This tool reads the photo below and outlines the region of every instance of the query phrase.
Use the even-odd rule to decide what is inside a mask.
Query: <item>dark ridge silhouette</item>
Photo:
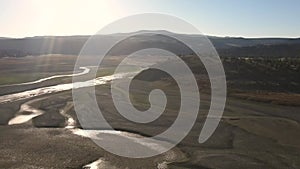
[[[250,38],[220,37],[207,36],[215,47],[220,56],[245,57],[299,57],[300,45],[300,38]],[[9,38],[0,38],[0,57],[21,57],[29,55],[57,54],[78,55],[86,41],[91,37],[89,36],[38,36],[36,37],[32,37],[19,39]],[[101,47],[113,44],[117,41],[123,39],[124,37],[138,33],[147,33],[145,35],[148,42],[143,41],[143,39],[136,38],[129,41],[126,47],[130,48],[131,43],[136,44],[137,42],[141,46],[149,45],[149,42],[167,46],[172,46],[173,41],[166,41],[165,36],[159,36],[159,34],[167,35],[171,34],[177,37],[185,38],[200,44],[203,42],[204,35],[177,34],[163,30],[151,31],[142,30],[137,32],[129,33],[120,33],[105,35],[98,35],[93,37],[93,38],[100,48],[95,51],[91,51],[91,53],[86,53],[92,55],[104,50]],[[175,49],[171,51],[178,52],[175,54],[181,55],[190,54],[190,50],[181,50]],[[113,55],[120,55],[122,54],[117,52]]]

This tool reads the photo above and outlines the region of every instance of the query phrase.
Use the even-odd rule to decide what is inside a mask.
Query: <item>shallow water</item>
[[[66,106],[62,109],[59,111],[61,115],[65,117],[66,121],[65,122],[65,128],[72,129],[76,127],[76,121],[72,116],[68,114],[68,111],[73,107],[73,103],[71,102],[67,102]]]
[[[39,98],[41,99],[36,99],[28,101],[21,105],[19,110],[14,118],[11,119],[8,123],[8,125],[12,125],[25,123],[34,118],[45,113],[43,110],[38,109],[31,106],[32,102],[33,103],[47,98]],[[22,114],[20,113],[25,113],[23,112],[32,112],[29,114]]]
[[[150,138],[146,141],[141,139],[145,137],[144,136],[130,132],[113,130],[91,130],[75,129],[71,129],[73,134],[93,139],[94,140],[101,140],[101,142],[113,142],[112,144],[117,147],[120,146],[120,149],[124,149],[125,146],[129,149],[123,150],[136,151],[137,146],[141,148],[145,151],[155,151],[160,152],[165,149],[164,144],[172,144],[165,141],[161,141],[161,144],[157,144],[157,140]],[[168,169],[168,164],[173,162],[185,160],[187,157],[180,149],[176,148],[168,151],[160,155],[161,161],[157,164],[157,168],[162,169]],[[97,160],[82,167],[84,168],[93,169],[116,168],[122,168],[113,165],[108,159],[102,157]],[[135,145],[128,144],[127,146],[127,141],[124,142],[124,140],[131,140]]]
[[[128,73],[120,73],[108,76],[99,77],[94,79],[83,82],[78,82],[72,83],[62,84],[34,89],[17,93],[0,96],[0,104],[2,103],[12,102],[24,99],[32,98],[37,96],[64,91],[80,88],[94,86],[104,84],[112,80],[127,77],[129,77],[136,72],[130,72]],[[38,109],[31,106],[30,104],[40,100],[45,99],[44,97],[39,99],[34,99],[27,102],[21,105],[19,111],[17,112],[15,117],[11,119],[8,123],[10,125],[26,123],[32,119],[45,113],[44,111]],[[66,119],[66,128],[75,128],[75,120],[71,116],[66,113],[69,106],[68,104],[64,109],[60,110],[60,114],[62,114]],[[75,76],[82,75],[87,73],[91,70],[85,67],[83,72],[73,75]],[[30,114],[21,114],[25,112],[30,112]],[[43,79],[48,79],[53,77],[45,78]],[[64,76],[69,76],[68,74]],[[64,75],[59,75],[62,76]]]
[[[112,80],[126,77],[130,77],[130,75],[134,73],[131,72],[129,73],[121,73],[108,76],[99,77],[94,79],[83,82],[79,82],[63,84],[55,85],[53,86],[43,87],[35,89],[17,93],[0,96],[0,104],[3,103],[12,102],[24,99],[26,99],[34,97],[57,92],[65,91],[78,88],[89,87],[104,84]]]
[[[57,78],[65,77],[69,77],[80,76],[86,74],[90,72],[90,69],[86,67],[81,67],[78,69],[82,69],[83,71],[79,73],[73,74],[57,75],[52,76],[44,78],[34,81],[21,83],[13,84],[5,85],[1,85],[0,87],[10,87],[15,86],[28,85],[40,83],[45,81]]]
[[[85,130],[76,128],[76,120],[72,116],[68,114],[69,109],[73,106],[72,102],[68,102],[60,111],[60,114],[65,117],[66,121],[65,124],[65,128],[69,129],[73,134],[106,142],[110,142],[112,140],[117,143],[113,145],[123,145],[125,140],[129,140],[140,147],[146,150],[150,151],[154,151],[161,152],[166,148],[163,145],[167,143],[163,140],[164,144],[158,145],[155,139],[151,139],[144,141],[138,138],[144,138],[141,135],[124,131],[106,130]],[[18,100],[31,98],[51,93],[54,93],[62,91],[70,90],[78,88],[87,87],[104,84],[111,81],[111,80],[130,77],[137,72],[131,72],[129,73],[121,73],[108,76],[99,77],[88,81],[62,84],[35,89],[17,93],[1,96],[0,97],[0,104],[2,103],[13,102]],[[31,105],[35,102],[41,100],[48,98],[46,96],[41,98],[33,99],[21,105],[20,108],[15,117],[10,120],[8,124],[12,125],[25,123],[40,115],[44,114],[45,112]],[[97,160],[87,165],[83,166],[83,168],[97,169],[102,168],[120,168],[113,165],[110,160],[101,157]],[[163,158],[161,163],[158,164],[157,168],[164,168],[166,162],[176,161],[184,156],[182,152],[178,150],[174,151],[170,150]],[[39,83],[43,81],[58,77],[51,76],[51,77],[38,80],[30,83]],[[87,68],[86,71],[80,73],[80,75],[88,73]],[[30,114],[21,114],[25,112]],[[26,83],[18,84],[19,85],[23,85]]]

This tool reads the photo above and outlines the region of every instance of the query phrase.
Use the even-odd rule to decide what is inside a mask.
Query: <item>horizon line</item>
[[[194,35],[210,37],[223,38],[235,38],[254,39],[300,39],[300,36],[258,36],[250,36],[232,35],[220,35],[206,34],[188,33],[183,33],[173,32],[165,30],[139,30],[137,31],[127,32],[123,32],[104,34],[74,34],[58,35],[60,34],[54,35],[43,35],[25,36],[20,37],[16,36],[0,36],[0,39],[24,39],[28,38],[47,37],[65,37],[86,36],[105,35],[106,35],[127,34],[139,32],[143,31],[148,32],[156,32],[163,31],[175,34],[188,35]]]

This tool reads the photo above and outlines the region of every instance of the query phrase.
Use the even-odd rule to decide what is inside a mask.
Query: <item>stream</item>
[[[107,76],[98,77],[94,79],[82,82],[68,83],[64,84],[60,84],[52,86],[44,87],[39,88],[25,91],[6,95],[0,96],[0,104],[3,103],[13,102],[16,101],[30,98],[47,94],[56,93],[58,92],[70,90],[78,88],[89,87],[104,84],[111,81],[111,80],[118,79],[126,77],[130,77],[130,75],[137,73],[135,72],[130,72],[128,73],[120,73]],[[88,71],[84,71],[85,74],[89,72],[89,68]],[[79,74],[75,74],[76,76]],[[64,75],[59,75],[62,76]],[[70,75],[65,75],[68,76]]]
[[[0,87],[10,87],[15,86],[28,85],[40,83],[45,81],[57,78],[65,77],[69,77],[80,76],[86,74],[90,72],[90,69],[86,67],[80,67],[79,69],[83,70],[82,72],[74,74],[57,75],[56,75],[44,78],[39,79],[39,80],[28,82],[14,84],[2,85]]]
[[[144,137],[141,135],[125,131],[105,130],[85,130],[76,128],[76,121],[68,112],[73,106],[73,102],[67,102],[63,108],[58,111],[66,119],[65,124],[65,128],[71,131],[73,134],[88,138],[97,139],[108,141],[114,140],[115,144],[121,146],[124,139],[133,141],[136,144],[150,151],[159,151],[165,148],[157,144],[154,145],[154,139],[152,143],[151,139],[146,142],[141,142],[138,138]],[[112,80],[126,77],[130,77],[137,72],[131,72],[129,73],[122,73],[106,76],[98,77],[94,79],[82,82],[68,83],[34,89],[16,93],[0,96],[0,104],[21,100],[58,92],[70,90],[77,88],[87,87],[104,84]],[[13,125],[25,123],[31,120],[36,117],[41,115],[45,113],[44,111],[34,107],[32,104],[38,101],[43,100],[48,98],[47,96],[40,98],[32,99],[26,102],[21,105],[19,110],[16,114],[8,123],[8,125]],[[157,164],[157,168],[162,169],[167,168],[167,164],[176,161],[181,160],[186,156],[178,149],[169,151],[164,155],[162,162]],[[108,168],[118,168],[111,163],[108,159],[101,157],[101,158],[87,165],[83,166],[83,168],[95,169]],[[61,75],[53,76],[46,78],[40,79],[36,81],[17,84],[13,84],[14,86],[32,84],[39,83],[50,79],[62,77],[76,76],[83,75],[89,73],[90,69],[83,67],[83,72],[72,75]]]

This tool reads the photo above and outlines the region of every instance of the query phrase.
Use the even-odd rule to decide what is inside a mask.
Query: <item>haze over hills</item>
[[[300,38],[258,38],[224,37],[218,37],[208,36],[208,38],[212,43],[214,45],[220,56],[237,57],[300,57]],[[38,36],[34,37],[29,37],[20,39],[8,38],[0,38],[0,57],[20,57],[28,55],[57,54],[62,54],[75,55],[79,54],[81,49],[90,36]],[[171,34],[177,37],[185,38],[192,41],[200,44],[203,40],[203,35],[183,34],[177,34],[163,30],[153,31],[146,31],[141,31],[130,33],[120,33],[105,35],[98,35],[93,37],[98,46],[107,46],[127,36],[139,33],[149,33],[144,35],[151,43],[159,45],[171,45],[173,42],[166,40],[164,36],[160,36],[160,34],[166,35]],[[147,42],[142,39],[136,38],[129,41],[128,47],[130,47],[130,43],[137,43],[141,46],[145,46],[149,45],[149,41]],[[176,54],[182,54],[180,55],[190,54],[190,50],[175,50]],[[113,53],[116,55],[125,53]],[[102,51],[102,48],[98,49]]]

